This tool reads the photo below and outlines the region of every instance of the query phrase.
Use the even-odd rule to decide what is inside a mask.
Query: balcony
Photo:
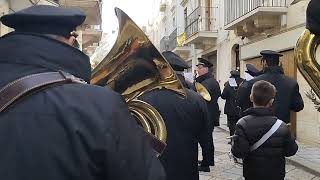
[[[169,37],[168,36],[164,36],[160,41],[160,52],[166,51],[168,48],[168,41]]]
[[[99,43],[101,39],[102,35],[102,30],[98,28],[99,29],[95,28],[91,27],[93,28],[86,29],[82,31],[82,45],[83,49],[87,48],[87,47],[91,46],[95,43]]]
[[[218,8],[216,7],[197,7],[188,17],[187,15],[186,24],[187,26],[185,27],[186,37],[186,44],[191,44],[212,45],[214,44],[214,40],[217,38],[218,34],[218,24],[216,19],[218,14]]]
[[[81,8],[87,15],[87,17],[84,23],[84,26],[82,27],[86,28],[86,26],[95,25],[100,25],[102,21],[101,16],[101,0],[60,0],[60,5],[63,7],[72,7]]]
[[[190,46],[186,46],[185,44],[186,38],[186,34],[184,31],[183,33],[177,36],[177,45],[172,51],[177,54],[184,59],[187,59],[188,58],[191,51],[191,47]]]
[[[169,35],[168,46],[168,50],[171,51],[176,47],[177,47],[177,29],[176,29]]]
[[[176,29],[168,36],[164,36],[160,41],[160,50],[161,52],[166,51],[171,51],[177,47],[177,29]]]
[[[229,30],[235,30],[235,33],[239,36],[248,37],[253,35],[256,33],[260,33],[268,29],[281,26],[281,16],[287,13],[287,0],[225,0],[225,25],[224,29]]]
[[[160,5],[159,11],[161,12],[165,12],[167,7],[167,3],[162,1],[161,0]]]
[[[25,8],[30,7],[36,4],[39,5],[47,5],[58,6],[59,4],[59,0],[28,0],[30,1],[22,0],[10,0],[8,1],[7,1],[11,12],[16,12]],[[5,1],[0,1],[3,2],[7,2]]]

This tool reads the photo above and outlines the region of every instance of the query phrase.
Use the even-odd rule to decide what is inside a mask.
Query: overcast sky
[[[158,0],[105,0],[107,1],[103,1],[103,10],[102,8],[103,14],[102,13],[103,23],[103,30],[108,33],[110,33],[118,28],[118,22],[114,12],[114,8],[117,7],[121,9],[129,15],[133,21],[135,21],[137,25],[141,27],[142,26],[147,25],[149,18],[151,18],[152,14],[153,6],[153,2]]]

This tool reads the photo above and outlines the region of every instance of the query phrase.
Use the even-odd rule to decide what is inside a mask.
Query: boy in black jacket
[[[257,81],[252,88],[250,98],[254,105],[253,107],[245,111],[246,116],[240,119],[236,125],[235,133],[231,150],[234,156],[243,159],[243,175],[246,180],[283,180],[285,176],[285,157],[293,156],[297,152],[298,147],[286,124],[282,122],[280,126],[263,144],[251,152],[250,148],[257,142],[270,130],[277,120],[271,107],[276,93],[276,88],[270,83],[266,81]]]

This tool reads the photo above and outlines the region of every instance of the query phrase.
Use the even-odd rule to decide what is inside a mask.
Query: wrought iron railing
[[[185,30],[187,37],[187,38],[200,31],[217,31],[218,27],[217,28],[218,23],[217,22],[218,8],[216,7],[197,7],[187,18]]]
[[[177,47],[177,29],[176,29],[168,36],[164,36],[160,41],[160,50],[161,52],[166,51],[171,51],[175,48]]]
[[[160,51],[162,52],[168,49],[168,41],[169,37],[168,36],[164,36],[160,41]]]
[[[177,47],[177,29],[175,29],[169,36],[168,44],[168,48],[167,50],[171,51],[175,48]]]
[[[287,7],[287,0],[225,0],[224,6],[225,10],[224,9],[225,15],[224,24],[227,25],[252,11],[260,7]]]

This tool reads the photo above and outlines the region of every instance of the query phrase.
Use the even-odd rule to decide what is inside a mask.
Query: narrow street
[[[207,173],[201,172],[200,175],[200,180],[239,180],[243,179],[242,176],[242,169],[240,166],[236,165],[229,159],[228,155],[229,149],[230,151],[230,146],[227,142],[228,133],[226,131],[219,128],[216,128],[214,132],[215,154],[215,166],[211,167],[211,172]],[[286,168],[286,180],[320,180],[320,178],[300,168],[287,163]],[[199,147],[199,159],[201,159],[201,150]]]

